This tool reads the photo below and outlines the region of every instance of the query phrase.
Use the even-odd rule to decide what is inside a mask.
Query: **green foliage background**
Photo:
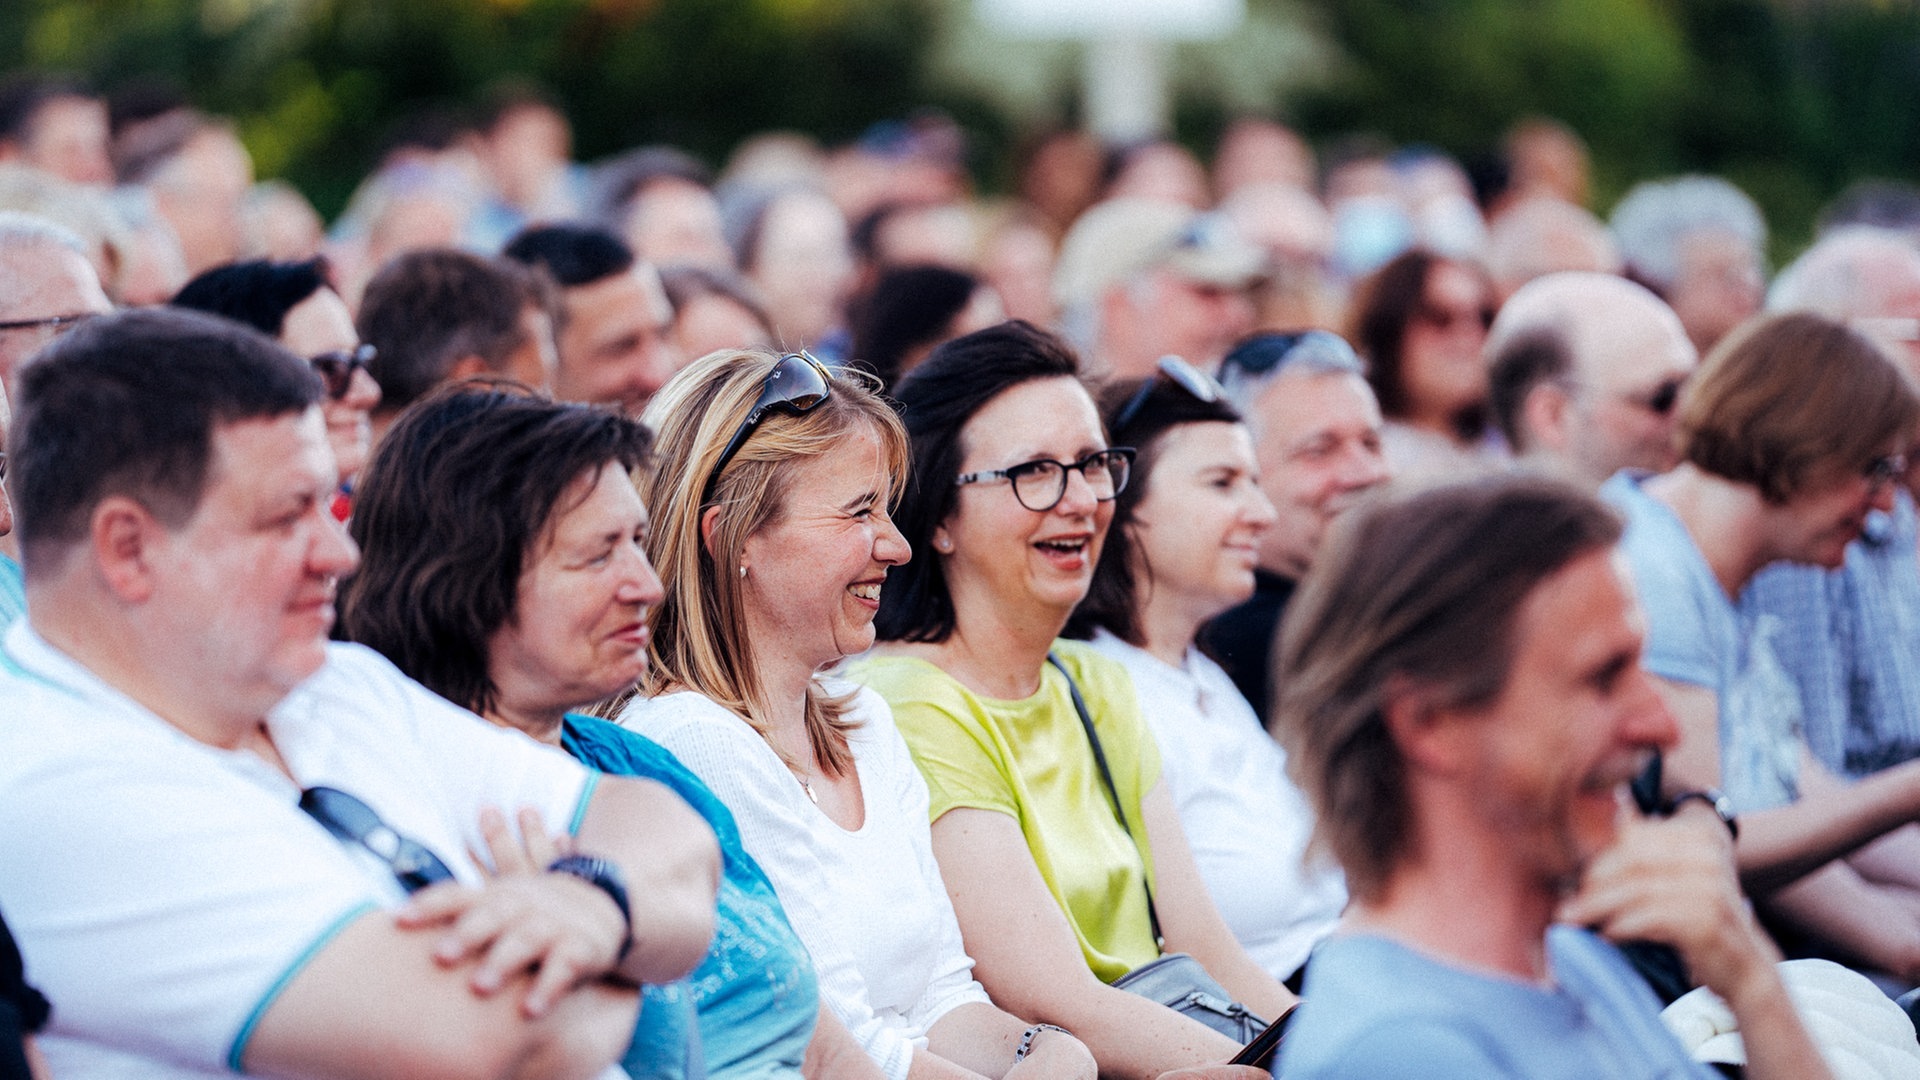
[[[575,121],[580,154],[587,159],[648,141],[672,141],[716,162],[746,133],[787,126],[835,141],[923,103],[948,107],[976,137],[976,172],[989,189],[1006,184],[1013,136],[1035,118],[1007,116],[977,90],[929,68],[934,41],[968,16],[968,0],[8,0],[0,6],[0,67],[78,71],[110,88],[136,76],[162,76],[203,107],[236,117],[264,175],[286,175],[331,212],[372,164],[382,129],[403,110],[426,101],[469,102],[500,77],[526,76],[553,90]],[[1319,139],[1357,131],[1432,143],[1462,155],[1487,151],[1511,122],[1530,113],[1557,116],[1581,131],[1594,149],[1597,207],[1603,211],[1635,180],[1691,169],[1725,173],[1765,205],[1782,255],[1806,241],[1816,209],[1856,178],[1914,179],[1920,160],[1920,3],[1903,0],[1247,0],[1254,13],[1281,13],[1332,45],[1330,71],[1270,106]],[[1205,79],[1180,79],[1179,134],[1204,153],[1228,113]],[[1242,73],[1208,72],[1216,87]]]

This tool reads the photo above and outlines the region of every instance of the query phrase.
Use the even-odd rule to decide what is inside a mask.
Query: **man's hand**
[[[445,925],[447,932],[435,948],[434,958],[445,967],[479,958],[469,982],[475,993],[486,996],[497,992],[513,976],[529,969],[537,972],[522,1005],[529,1018],[543,1015],[561,995],[583,982],[612,972],[628,933],[627,921],[607,893],[571,875],[547,873],[545,867],[568,850],[568,838],[550,836],[536,811],[521,810],[517,838],[500,812],[490,809],[482,813],[480,827],[491,856],[492,876],[480,889],[446,882],[421,891],[395,916],[399,926],[413,930]]]
[[[1772,967],[1781,957],[1758,925],[1737,883],[1729,832],[1710,808],[1689,802],[1669,819],[1644,819],[1629,810],[1623,811],[1617,843],[1590,863],[1577,892],[1563,904],[1559,916],[1562,922],[1591,927],[1615,942],[1641,940],[1668,944],[1680,952],[1694,978],[1732,1003],[1753,981],[1778,982]]]

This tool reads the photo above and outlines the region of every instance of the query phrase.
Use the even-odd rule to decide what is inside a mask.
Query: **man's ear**
[[[1530,439],[1541,447],[1557,451],[1567,447],[1567,415],[1572,406],[1572,398],[1565,387],[1551,381],[1543,381],[1531,388],[1522,403],[1521,416],[1521,429]]]
[[[476,354],[466,354],[455,361],[447,371],[446,381],[455,382],[466,379],[486,376],[493,373],[492,369],[483,358]]]
[[[1390,676],[1383,697],[1381,712],[1389,734],[1410,769],[1442,776],[1456,774],[1468,760],[1466,741],[1471,735],[1472,727],[1464,710],[1441,704],[1433,690],[1401,675]]]
[[[90,548],[96,568],[110,591],[123,602],[134,604],[145,602],[154,591],[153,564],[154,546],[164,528],[143,505],[126,496],[114,495],[103,499],[95,508],[90,519]]]

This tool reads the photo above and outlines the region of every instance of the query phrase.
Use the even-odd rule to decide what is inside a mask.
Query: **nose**
[[[628,559],[625,568],[626,572],[620,584],[618,598],[626,603],[642,607],[653,607],[664,599],[664,587],[662,582],[643,549],[636,543],[628,542]]]
[[[1647,674],[1637,667],[1627,676],[1633,682],[1624,704],[1624,710],[1619,727],[1620,741],[1633,745],[1669,750],[1679,742],[1679,729],[1677,721]]]
[[[1061,498],[1052,510],[1067,516],[1080,516],[1092,514],[1099,503],[1083,469],[1067,469],[1064,474],[1066,485]]]
[[[1341,480],[1347,491],[1372,487],[1388,480],[1391,474],[1384,454],[1376,447],[1356,442],[1343,457]]]
[[[370,411],[379,404],[383,396],[381,387],[368,371],[363,368],[357,368],[352,371],[347,392],[343,400],[353,407]]]
[[[309,566],[312,572],[325,576],[341,577],[353,572],[360,560],[359,549],[347,532],[344,524],[335,520],[325,503],[316,504],[315,511],[322,523],[309,555]]]
[[[1261,488],[1256,484],[1249,484],[1249,491],[1244,501],[1243,518],[1260,532],[1264,532],[1278,521],[1278,513],[1272,502]]]
[[[1892,513],[1895,501],[1894,496],[1894,489],[1896,481],[1890,479],[1884,482],[1871,482],[1870,487],[1870,501],[1872,507],[1884,513]]]
[[[873,554],[874,560],[889,566],[900,565],[910,561],[912,554],[911,547],[890,517],[882,517],[881,526],[875,536]]]

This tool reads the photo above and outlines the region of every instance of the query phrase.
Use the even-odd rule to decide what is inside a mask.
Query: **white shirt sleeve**
[[[809,806],[796,780],[765,741],[743,721],[705,698],[684,693],[631,704],[620,721],[664,745],[700,777],[733,812],[747,851],[767,874],[791,923],[812,957],[822,998],[890,1080],[905,1080],[915,1044],[873,1010],[865,979],[842,935],[859,930],[846,925],[833,903],[833,883],[818,854],[819,842],[813,830],[833,825]]]

